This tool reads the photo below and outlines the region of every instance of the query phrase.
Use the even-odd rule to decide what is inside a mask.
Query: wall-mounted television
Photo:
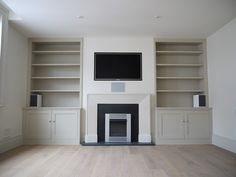
[[[136,81],[141,81],[142,79],[142,53],[137,53],[109,52],[95,52],[94,55],[94,80],[99,81],[123,80]]]

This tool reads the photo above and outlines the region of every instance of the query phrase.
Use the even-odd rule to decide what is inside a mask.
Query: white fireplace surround
[[[88,94],[87,103],[87,110],[86,129],[85,142],[88,143],[97,143],[98,139],[97,134],[97,105],[100,104],[138,104],[139,106],[139,129],[138,142],[143,143],[151,143],[151,104],[150,95],[148,94]]]

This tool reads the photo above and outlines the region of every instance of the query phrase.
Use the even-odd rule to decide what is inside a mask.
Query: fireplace
[[[131,142],[131,114],[120,114],[110,113],[106,113],[105,116],[105,142]]]
[[[87,99],[87,114],[85,122],[86,123],[85,130],[85,143],[97,143],[102,144],[99,142],[105,142],[105,113],[120,113],[131,114],[131,143],[135,142],[140,143],[151,143],[151,98],[149,94],[121,94],[88,94]],[[121,105],[136,105],[131,109],[135,111],[131,112],[124,111],[124,107]],[[103,105],[107,104],[111,107],[117,104],[116,108],[112,109],[112,111],[103,110]]]
[[[97,127],[98,142],[138,142],[139,122],[139,108],[138,104],[98,104],[97,107],[98,112],[97,121],[98,122]]]

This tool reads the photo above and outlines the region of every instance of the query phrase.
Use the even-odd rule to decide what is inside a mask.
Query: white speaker
[[[42,95],[36,94],[31,94],[30,97],[30,106],[33,107],[41,107],[42,105]]]
[[[202,107],[206,106],[206,96],[204,95],[193,95],[193,107]]]

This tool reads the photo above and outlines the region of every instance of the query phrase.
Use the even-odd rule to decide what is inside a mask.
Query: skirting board
[[[138,137],[138,142],[143,143],[151,143],[151,136],[148,134],[139,134]]]
[[[212,144],[212,143],[211,139],[197,139],[183,140],[165,139],[157,139],[156,141],[156,145],[185,145],[200,144]]]
[[[58,139],[53,141],[51,140],[34,139],[24,139],[23,144],[26,145],[80,145],[80,141],[76,139],[60,139],[60,140]]]
[[[4,138],[1,142],[0,140],[0,153],[1,153],[5,152],[14,148],[22,145],[23,144],[22,137],[21,135],[13,137],[12,137],[5,139]]]
[[[97,135],[86,135],[85,138],[85,142],[88,143],[97,143],[98,140]]]
[[[224,137],[214,134],[212,138],[212,142],[213,144],[222,148],[230,151],[236,153],[236,141],[228,138]]]

